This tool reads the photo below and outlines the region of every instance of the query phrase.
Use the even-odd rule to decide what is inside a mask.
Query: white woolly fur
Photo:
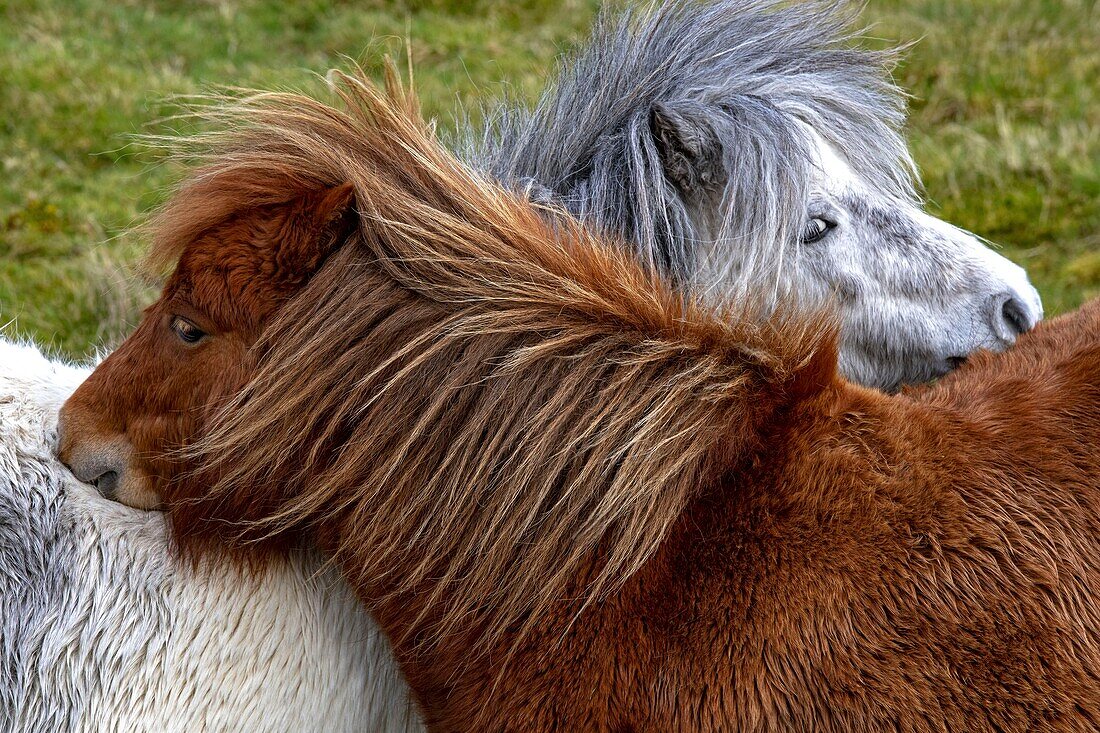
[[[386,641],[340,579],[312,555],[301,554],[255,578],[226,565],[193,570],[172,557],[163,514],[134,510],[101,498],[92,487],[77,482],[54,457],[51,447],[58,409],[89,371],[46,359],[35,347],[0,340],[0,729],[14,733],[176,731],[318,732],[416,730],[421,728]]]

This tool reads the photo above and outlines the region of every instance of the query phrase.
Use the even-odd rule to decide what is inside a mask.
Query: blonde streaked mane
[[[301,292],[287,303],[256,346],[261,369],[193,450],[209,472],[215,488],[173,507],[173,518],[184,537],[212,532],[236,542],[267,540],[310,529],[378,603],[413,593],[422,601],[420,617],[408,627],[424,643],[469,624],[490,639],[538,624],[542,614],[569,596],[585,606],[612,590],[649,560],[718,462],[747,449],[781,401],[834,379],[836,329],[822,318],[756,318],[752,307],[715,314],[675,291],[612,242],[603,241],[563,214],[552,217],[469,170],[438,144],[393,76],[385,93],[358,74],[331,74],[337,107],[295,94],[261,94],[237,100],[215,112],[224,129],[203,139],[214,155],[160,218],[159,252],[176,256],[199,231],[240,208],[343,184],[353,185],[358,227]],[[235,529],[206,519],[212,515],[240,517]]]

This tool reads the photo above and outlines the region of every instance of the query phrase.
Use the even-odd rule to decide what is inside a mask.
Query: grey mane
[[[886,193],[913,199],[916,170],[900,132],[905,118],[905,97],[889,77],[898,51],[857,49],[853,25],[860,9],[845,2],[784,2],[777,0],[672,1],[617,14],[604,10],[579,58],[561,63],[556,80],[532,109],[504,103],[490,112],[483,136],[459,143],[468,160],[488,174],[541,202],[563,206],[575,215],[635,243],[639,257],[683,284],[716,286],[696,281],[707,256],[722,272],[723,286],[759,284],[764,277],[780,278],[785,255],[797,244],[804,225],[812,161],[807,134],[794,120],[804,121],[844,156],[857,174]],[[709,200],[714,224],[705,232],[691,208]],[[732,258],[727,248],[742,253],[740,272],[727,271]]]

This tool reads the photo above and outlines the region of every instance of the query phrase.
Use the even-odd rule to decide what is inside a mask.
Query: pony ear
[[[698,195],[720,183],[722,151],[720,142],[709,125],[702,104],[687,102],[675,104],[657,101],[650,108],[649,124],[661,161],[666,178],[686,196]]]
[[[279,239],[276,260],[282,272],[314,273],[329,255],[343,243],[358,224],[354,203],[354,185],[347,183],[340,185],[307,194],[294,201],[290,206],[287,217],[287,225]]]
[[[316,193],[312,207],[314,227],[318,246],[322,249],[328,251],[340,245],[356,224],[354,204],[354,186],[349,182]]]

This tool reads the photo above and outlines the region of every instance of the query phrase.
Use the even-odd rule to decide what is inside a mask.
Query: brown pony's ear
[[[330,254],[341,246],[357,225],[358,219],[354,204],[354,186],[348,182],[337,186],[304,195],[290,204],[284,224],[277,236],[276,263],[278,270],[292,280],[307,278],[318,270]]]

